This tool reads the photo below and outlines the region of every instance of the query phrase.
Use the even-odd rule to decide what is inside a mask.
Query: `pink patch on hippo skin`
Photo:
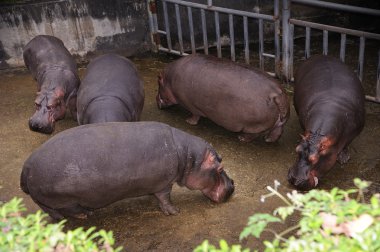
[[[319,181],[317,176],[316,173],[317,173],[316,170],[311,170],[309,174],[309,184],[313,186],[314,187],[316,187],[317,186]]]
[[[186,119],[186,122],[189,124],[195,126],[193,125],[197,125],[200,118],[200,116],[198,115],[192,115],[192,116]]]

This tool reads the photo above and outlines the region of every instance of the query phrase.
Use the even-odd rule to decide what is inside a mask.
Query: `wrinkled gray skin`
[[[33,116],[29,119],[29,126],[31,130],[49,134],[54,131],[55,122],[64,118],[66,113],[66,109],[69,108],[73,119],[76,120],[76,96],[80,81],[78,76],[76,63],[72,56],[66,48],[61,40],[55,37],[46,35],[38,35],[29,42],[24,48],[23,56],[26,67],[29,69],[33,77],[37,82],[37,96],[35,100],[36,111]]]
[[[171,204],[170,193],[174,182],[193,190],[201,190],[204,195],[215,202],[222,202],[228,199],[234,191],[233,181],[226,174],[221,163],[221,158],[209,144],[200,138],[158,122],[110,122],[105,123],[84,125],[64,131],[54,136],[33,152],[24,164],[20,184],[23,191],[29,194],[38,205],[54,219],[60,219],[67,217],[86,218],[92,210],[104,207],[112,203],[126,198],[152,194],[158,199],[161,209],[166,215],[179,213],[177,208]]]
[[[193,116],[186,121],[193,125],[197,124],[200,117],[206,117],[228,130],[242,133],[238,136],[240,141],[248,142],[263,134],[267,142],[274,142],[279,139],[283,131],[283,127],[289,116],[289,105],[287,97],[279,82],[262,71],[215,57],[196,54],[184,57],[168,65],[158,79],[159,89],[156,99],[159,108],[165,108],[175,104],[179,104],[191,112]]]
[[[114,54],[107,54],[98,57],[89,64],[85,75],[78,90],[77,107],[77,118],[80,125],[85,124],[105,122],[139,121],[144,103],[144,95],[143,82],[139,77],[136,69],[133,63],[124,57]]]
[[[319,179],[330,170],[337,161],[341,163],[346,163],[350,158],[347,147],[351,142],[363,129],[365,120],[364,97],[363,89],[359,80],[354,72],[338,59],[328,56],[313,56],[302,64],[298,69],[295,77],[294,96],[294,104],[301,125],[304,130],[304,134],[296,149],[298,156],[294,166],[290,168],[288,175],[289,182],[299,189],[304,190],[308,190],[317,186]]]

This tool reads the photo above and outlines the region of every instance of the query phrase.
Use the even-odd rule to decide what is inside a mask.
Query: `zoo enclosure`
[[[380,17],[380,10],[313,0],[282,0],[281,15],[279,0],[273,0],[273,11],[272,15],[214,6],[212,0],[207,0],[207,4],[204,4],[181,0],[147,0],[150,31],[152,40],[155,50],[183,56],[188,55],[184,47],[180,8],[186,8],[189,29],[191,53],[202,49],[207,56],[210,47],[216,46],[217,56],[222,58],[222,37],[220,31],[220,14],[228,15],[230,57],[232,61],[236,60],[236,46],[234,20],[237,16],[243,19],[244,49],[245,63],[250,64],[250,50],[249,46],[250,40],[249,24],[253,19],[258,25],[258,47],[259,67],[264,71],[264,59],[268,58],[274,60],[274,68],[267,73],[289,81],[293,80],[294,34],[295,26],[305,28],[305,58],[310,58],[311,29],[322,31],[323,37],[323,49],[322,54],[328,55],[329,33],[340,34],[340,59],[345,62],[347,35],[359,38],[359,53],[357,63],[357,74],[360,80],[363,80],[366,40],[374,40],[380,43],[380,34],[311,22],[292,18],[292,4],[296,4],[327,9],[342,11]],[[273,53],[264,52],[264,21],[273,24]],[[378,48],[377,57],[376,83],[374,83],[376,89],[375,96],[366,95],[367,100],[380,103],[380,48]],[[209,42],[206,21],[206,13],[214,16],[215,44]],[[201,20],[201,32],[204,46],[196,47],[194,21],[194,15]],[[172,14],[167,10],[170,5],[174,6],[174,13],[177,38],[172,38],[169,18]],[[157,7],[160,1],[162,8],[163,28],[159,28]],[[166,40],[166,45],[160,42],[162,37]],[[280,36],[282,40],[282,51],[281,49]],[[177,42],[177,46],[173,46],[173,42]]]

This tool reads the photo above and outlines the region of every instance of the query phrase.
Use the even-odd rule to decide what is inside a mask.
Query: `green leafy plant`
[[[380,251],[380,197],[377,193],[371,197],[369,202],[365,202],[364,191],[369,187],[370,183],[356,178],[354,182],[356,189],[342,190],[334,187],[331,191],[319,190],[312,190],[304,194],[293,191],[285,196],[278,191],[279,184],[276,180],[274,187],[267,186],[269,193],[261,197],[262,203],[267,198],[275,196],[281,199],[286,205],[275,209],[273,215],[258,213],[250,217],[247,225],[240,235],[240,240],[253,236],[259,238],[263,232],[271,232],[274,236],[273,241],[264,241],[265,251],[287,251],[291,252],[310,251],[348,251]],[[221,242],[219,249],[205,241],[193,251],[199,252],[210,251],[242,251],[238,244],[230,247],[225,241]],[[267,224],[274,223],[283,223],[287,218],[296,213],[300,214],[300,220],[296,225],[288,228],[284,231],[279,233],[269,228]],[[250,251],[246,249],[243,251]]]
[[[112,248],[115,243],[112,232],[107,232],[104,230],[96,231],[94,226],[85,231],[82,227],[65,232],[63,230],[65,220],[55,224],[48,224],[46,220],[47,215],[38,210],[35,214],[30,214],[24,217],[22,216],[22,212],[26,210],[20,198],[15,198],[4,204],[0,203],[0,251],[63,251],[67,252],[80,251],[97,251],[114,252],[121,251],[122,247],[116,248]]]

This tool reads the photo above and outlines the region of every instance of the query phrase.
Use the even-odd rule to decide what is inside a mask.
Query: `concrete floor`
[[[238,238],[250,215],[257,212],[270,212],[280,204],[279,200],[271,199],[264,203],[260,203],[260,196],[266,193],[265,186],[272,185],[275,178],[281,182],[281,191],[286,192],[292,190],[286,180],[287,171],[296,159],[295,148],[302,132],[292,105],[291,115],[279,142],[271,144],[258,140],[248,144],[239,142],[236,134],[227,131],[206,119],[201,119],[198,126],[190,126],[185,121],[189,113],[177,106],[164,110],[157,110],[155,99],[157,89],[156,75],[172,58],[155,56],[133,59],[144,81],[146,97],[142,120],[163,122],[203,138],[212,144],[223,157],[223,161],[227,174],[234,179],[236,188],[235,192],[229,201],[219,205],[211,202],[198,191],[193,191],[175,186],[172,195],[173,203],[181,209],[180,215],[168,217],[162,214],[154,197],[148,196],[120,201],[106,208],[98,210],[87,220],[68,220],[67,227],[72,228],[82,226],[86,227],[94,226],[108,230],[113,230],[117,243],[130,251],[190,251],[206,238],[215,244],[220,239],[224,238],[230,243],[239,243]],[[26,121],[33,114],[36,85],[30,74],[25,70],[0,71],[0,201],[7,201],[14,197],[22,197],[30,213],[39,209],[29,197],[22,192],[19,186],[19,177],[23,163],[31,152],[52,136],[31,132]],[[320,188],[329,189],[335,186],[349,189],[353,184],[352,180],[357,177],[375,182],[370,190],[379,192],[380,184],[380,105],[367,103],[366,125],[360,136],[355,139],[351,146],[351,161],[343,166],[336,164],[330,173],[320,181]],[[77,125],[68,113],[66,119],[57,122],[54,134]],[[243,247],[260,248],[256,240],[242,241]],[[85,69],[80,69],[81,77]],[[289,99],[293,100],[289,91]],[[295,222],[295,217],[289,222]]]

